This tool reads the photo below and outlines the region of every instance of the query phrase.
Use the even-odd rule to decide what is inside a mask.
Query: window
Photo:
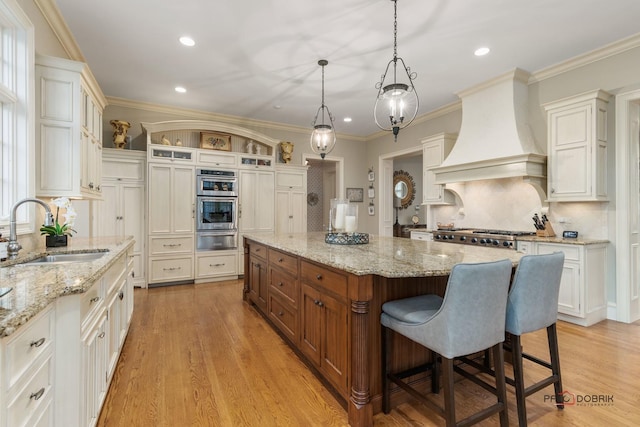
[[[0,227],[3,227],[3,234],[8,234],[8,225],[11,207],[16,201],[33,195],[34,171],[33,163],[34,141],[33,125],[34,121],[33,82],[34,65],[33,26],[25,14],[14,0],[0,0],[0,211]],[[33,232],[33,207],[29,206],[29,209],[23,208],[18,211],[18,227],[21,232]]]

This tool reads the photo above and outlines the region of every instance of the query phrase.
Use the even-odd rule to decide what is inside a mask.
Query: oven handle
[[[229,230],[222,230],[217,231],[215,230],[199,231],[196,233],[200,236],[234,236],[238,234],[238,230],[236,229],[231,229]]]

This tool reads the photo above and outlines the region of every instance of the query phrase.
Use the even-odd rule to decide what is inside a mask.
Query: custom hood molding
[[[441,184],[491,179],[522,177],[533,185],[544,200],[546,184],[546,155],[541,153],[534,140],[527,122],[528,110],[528,85],[529,73],[519,68],[456,94],[462,99],[462,123],[458,138],[451,152],[439,167],[432,169],[437,183]]]

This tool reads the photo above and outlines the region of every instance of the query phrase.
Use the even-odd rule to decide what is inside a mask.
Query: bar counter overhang
[[[387,301],[428,293],[444,295],[449,274],[453,266],[459,263],[475,263],[509,259],[515,269],[523,254],[517,251],[465,245],[370,235],[368,245],[337,245],[324,243],[325,233],[318,232],[294,234],[255,234],[245,235],[244,250],[245,257],[244,300],[250,303],[251,279],[250,249],[252,242],[265,246],[275,254],[279,252],[295,257],[298,274],[296,278],[298,289],[305,280],[302,266],[309,265],[317,269],[344,274],[346,278],[347,329],[346,370],[347,387],[336,387],[337,392],[347,403],[349,424],[353,426],[373,426],[373,414],[381,411],[380,326],[381,305]],[[405,367],[410,354],[412,364],[418,359],[428,361],[430,356],[428,351],[407,340],[397,339],[394,353],[402,356],[396,359],[398,367]],[[303,342],[299,332],[296,337],[285,337],[290,345],[299,351]],[[402,393],[393,393],[392,398],[393,407],[403,399]],[[304,330],[298,313],[296,323]],[[262,314],[269,319],[266,307]],[[269,265],[276,261],[269,258]]]

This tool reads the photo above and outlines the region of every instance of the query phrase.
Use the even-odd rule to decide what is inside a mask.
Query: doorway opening
[[[344,198],[343,174],[343,158],[335,158],[327,156],[324,160],[309,156],[303,155],[302,161],[309,166],[307,174],[307,232],[324,231],[328,229],[329,222],[330,200],[333,198]]]

